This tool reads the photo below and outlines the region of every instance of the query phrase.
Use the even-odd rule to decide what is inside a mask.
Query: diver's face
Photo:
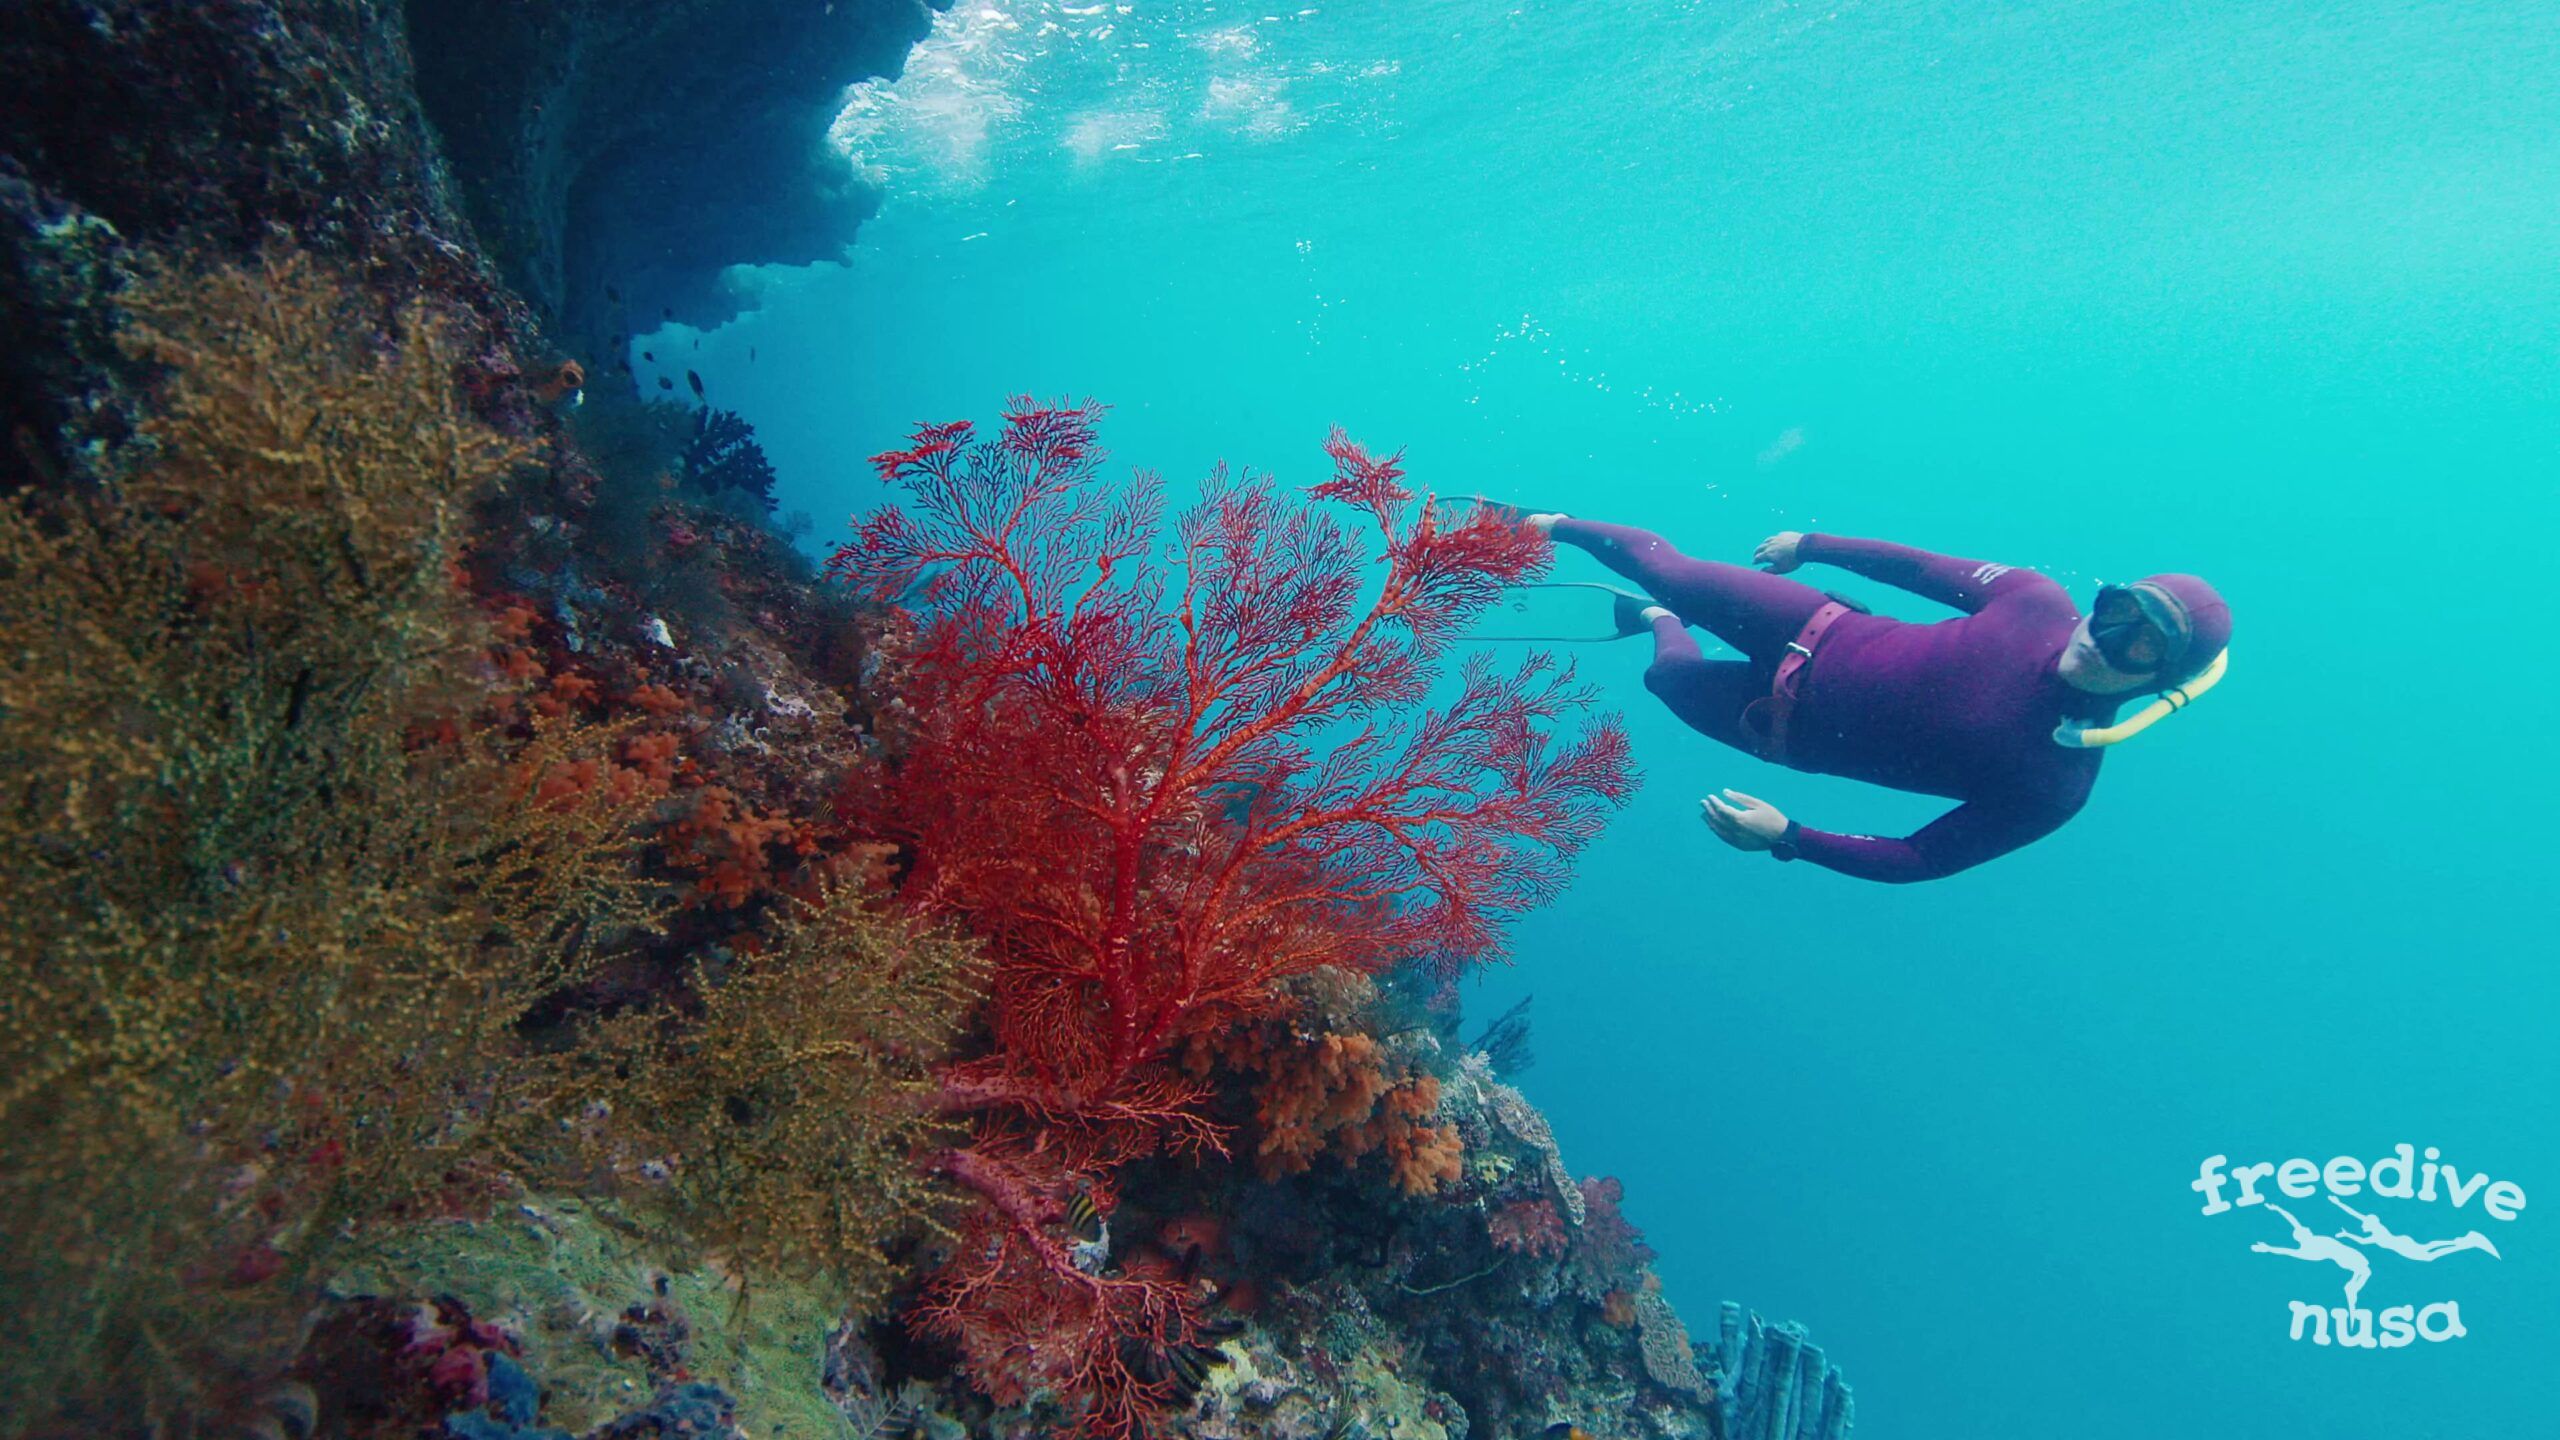
[[[2157,683],[2151,674],[2128,674],[2113,667],[2098,648],[2092,635],[2090,619],[2084,615],[2076,627],[2060,658],[2059,673],[2066,683],[2086,693],[2101,695],[2128,694],[2151,688]]]

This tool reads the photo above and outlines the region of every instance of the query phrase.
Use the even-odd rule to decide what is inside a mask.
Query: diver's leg
[[[1702,625],[1755,660],[1771,665],[1828,597],[1814,587],[1742,566],[1687,557],[1660,536],[1640,529],[1564,517],[1553,522],[1549,532],[1555,540],[1585,550],[1617,574],[1640,583],[1655,599],[1688,623]]]
[[[1743,730],[1740,716],[1750,702],[1769,693],[1771,677],[1765,668],[1745,661],[1708,661],[1697,640],[1676,615],[1659,615],[1651,622],[1656,655],[1645,675],[1646,687],[1687,724],[1708,737],[1748,753],[1755,753]]]

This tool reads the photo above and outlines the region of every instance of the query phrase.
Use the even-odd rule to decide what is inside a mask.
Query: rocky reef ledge
[[[771,470],[742,417],[631,389],[607,363],[613,307],[714,319],[721,265],[827,254],[868,201],[811,169],[833,93],[895,66],[928,17],[916,1],[26,0],[0,8],[0,489],[0,753],[21,801],[1,829],[0,1275],[21,1325],[0,1366],[0,1435],[642,1440],[659,1436],[1276,1440],[1837,1440],[1851,1430],[1850,1389],[1800,1330],[1723,1306],[1712,1336],[1683,1322],[1612,1179],[1577,1174],[1515,1078],[1527,1052],[1516,1013],[1463,1042],[1451,976],[1500,952],[1501,920],[1550,892],[1634,778],[1621,731],[1552,671],[1465,671],[1465,708],[1403,751],[1316,749],[1341,715],[1410,712],[1436,654],[1381,642],[1348,608],[1373,530],[1444,609],[1398,622],[1419,634],[1544,563],[1511,527],[1435,521],[1397,467],[1336,435],[1333,479],[1301,495],[1230,486],[1181,522],[1208,593],[1296,607],[1212,606],[1221,702],[1194,711],[1142,648],[1166,581],[1147,495],[1101,473],[1093,410],[1016,407],[997,438],[930,424],[875,460],[916,508],[869,523],[823,573],[772,515]],[[1022,548],[976,556],[1018,588],[926,583],[931,529],[1029,475]],[[1439,848],[1410,875],[1360,828],[1385,812]],[[1179,773],[1130,759],[1219,725],[1241,727]],[[1264,684],[1267,673],[1332,675],[1340,690]]]
[[[724,267],[741,264],[802,264],[836,258],[878,199],[823,142],[847,85],[898,71],[909,48],[928,32],[932,11],[923,0],[676,0],[672,3],[524,3],[520,0],[406,0],[419,92],[478,232],[514,285],[561,335],[607,339],[613,326],[609,286],[648,324],[667,318],[706,328],[734,313],[738,300],[717,283]]]
[[[846,86],[896,71],[939,7],[924,0],[560,0],[13,0],[0,15],[0,305],[1,476],[72,463],[71,449],[120,439],[131,418],[112,393],[119,356],[98,331],[124,255],[141,245],[237,258],[279,240],[350,263],[386,297],[433,295],[480,315],[515,348],[571,350],[598,366],[629,317],[714,324],[737,308],[719,278],[730,265],[804,263],[838,256],[878,198],[825,154],[825,129]]]

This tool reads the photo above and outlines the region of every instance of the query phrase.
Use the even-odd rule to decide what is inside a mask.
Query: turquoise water
[[[2210,576],[2238,615],[2233,678],[2206,703],[2111,757],[2090,810],[2050,841],[1953,881],[1893,890],[1724,850],[1695,820],[1695,797],[1734,784],[1822,828],[1903,833],[1938,804],[1774,769],[1710,745],[1652,706],[1634,643],[1584,655],[1628,712],[1649,781],[1560,906],[1523,927],[1520,965],[1470,988],[1479,1016],[1534,992],[1538,1066],[1526,1077],[1579,1172],[1619,1174],[1694,1325],[1724,1297],[1804,1323],[1852,1378],[1872,1438],[2549,1435],[2560,1403],[2560,1241],[2543,1209],[2504,1225],[2413,1203],[2386,1214],[2421,1239],[2492,1227],[2503,1255],[2378,1262],[2369,1305],[2457,1300],[2467,1336],[2378,1354],[2287,1340],[2287,1300],[2337,1296],[2336,1272],[2247,1251],[2285,1234],[2263,1214],[2201,1215],[2188,1183],[2203,1158],[2376,1157],[2403,1140],[2560,1202],[2552,884],[2550,552],[2560,528],[2560,23],[2535,5],[1396,4],[1283,9],[963,0],[899,84],[858,94],[837,138],[890,196],[841,269],[765,274],[766,309],[700,341],[712,397],[751,415],[821,541],[879,496],[861,460],[922,418],[991,417],[1009,392],[1101,397],[1119,458],[1191,477],[1221,458],[1314,480],[1327,424],[1407,453],[1417,481],[1653,526],[1697,553],[1740,559],[1772,529],[1826,528],[2040,567],[2074,588],[2166,568]],[[1928,607],[1844,576],[1826,577],[1908,616]]]

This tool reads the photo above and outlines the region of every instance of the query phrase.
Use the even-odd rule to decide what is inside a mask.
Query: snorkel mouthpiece
[[[2227,646],[2195,678],[2164,692],[2131,717],[2105,728],[2084,728],[2066,720],[2054,733],[2055,742],[2071,748],[2104,748],[2134,737],[2211,690],[2227,672]]]

